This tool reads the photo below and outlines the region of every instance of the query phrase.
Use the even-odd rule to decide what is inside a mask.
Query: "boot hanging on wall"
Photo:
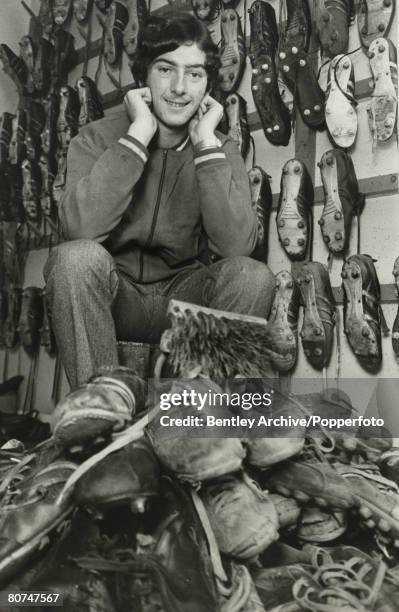
[[[279,58],[279,68],[287,85],[293,93],[296,105],[299,109],[304,122],[311,128],[320,129],[325,128],[324,115],[324,95],[319,85],[312,63],[312,58],[308,53],[311,30],[311,21],[309,8],[307,0],[285,0],[287,19],[284,31],[280,31]],[[282,18],[280,14],[280,23]]]
[[[324,153],[318,165],[320,169],[324,193],[324,207],[319,223],[325,244],[331,253],[344,253],[348,250],[353,215],[358,215],[358,233],[359,231],[359,217],[364,207],[364,196],[359,192],[359,188],[352,159],[347,153],[338,149],[333,149]]]
[[[377,38],[382,37],[387,38],[392,24],[395,11],[395,0],[361,0],[358,4],[358,9],[357,18],[359,34],[363,46],[367,48]]]
[[[257,244],[254,251],[251,255],[251,257],[267,264],[269,239],[269,226],[270,218],[273,202],[272,193],[268,176],[264,170],[259,166],[252,166],[248,173],[251,196],[251,202],[258,221],[258,237]]]
[[[303,322],[300,334],[305,355],[310,364],[316,369],[320,370],[326,367],[330,360],[332,351],[336,313],[335,301],[332,290],[329,276],[326,266],[317,262],[307,262],[302,264],[296,264],[294,272],[295,279],[300,289],[304,312]]]
[[[78,95],[75,89],[69,86],[63,86],[59,91],[59,111],[57,121],[57,137],[58,141],[57,162],[57,174],[54,180],[53,187],[54,197],[57,203],[65,187],[66,175],[66,161],[68,149],[71,139],[77,134],[78,130],[79,102]]]
[[[129,59],[129,65],[133,64],[137,48],[138,35],[143,23],[149,14],[145,0],[126,0],[128,13],[128,21],[123,33],[123,47]]]
[[[277,81],[277,70],[275,64],[275,58],[278,42],[278,35],[277,24],[274,10],[271,4],[257,0],[251,6],[249,13],[251,31],[250,48],[250,56],[252,68],[252,78],[251,85],[253,97],[266,138],[271,144],[286,146],[290,140],[291,130],[291,123],[289,111],[282,100]]]
[[[241,81],[245,65],[245,43],[240,20],[238,13],[232,9],[225,9],[221,15],[221,48],[220,52],[221,66],[219,70],[219,87],[224,94],[228,94],[234,91],[236,91]]]
[[[373,77],[373,90],[371,94],[371,100],[367,110],[369,127],[375,141],[379,141],[383,142],[389,139],[393,134],[395,130],[397,119],[397,109],[398,103],[397,92],[398,82],[397,59],[397,52],[395,47],[391,40],[382,38],[377,38],[370,45],[368,55],[370,63],[370,67]]]
[[[276,289],[268,321],[267,331],[268,333],[268,343],[269,347],[273,352],[271,356],[271,365],[273,369],[279,372],[288,372],[293,369],[297,361],[298,343],[298,316],[300,304],[300,292],[293,276],[287,271],[281,271],[276,276]]]
[[[23,60],[15,54],[9,46],[5,44],[0,44],[0,60],[3,65],[3,71],[13,80],[20,95],[26,93],[25,88],[28,76],[28,70]]]
[[[356,109],[357,103],[354,97],[354,93],[355,83],[353,66],[350,57],[341,54],[336,56],[331,62],[328,73],[328,80],[325,104],[325,112],[327,128],[330,138],[335,146],[344,149],[350,148],[354,143],[357,133],[358,125]]]
[[[72,8],[72,0],[52,0],[52,10],[54,22],[58,27],[67,25],[68,20],[71,16]]]
[[[191,0],[192,9],[196,17],[201,20],[208,21],[213,19],[218,9],[218,4],[217,0]],[[235,8],[230,6],[227,8]]]
[[[90,78],[86,76],[81,76],[76,83],[76,88],[79,100],[80,106],[78,121],[79,128],[95,120],[102,118],[104,114],[102,106],[101,97],[97,89],[95,82]]]
[[[395,318],[392,329],[392,346],[397,360],[399,363],[399,307]],[[397,294],[399,297],[399,256],[395,261],[393,271],[394,280]]]
[[[245,159],[249,151],[250,141],[250,132],[248,122],[246,109],[247,105],[246,100],[236,93],[234,93],[227,96],[224,106],[227,120],[227,134],[237,145],[245,161]]]
[[[293,260],[301,260],[310,255],[313,232],[313,212],[314,192],[311,177],[304,163],[298,159],[292,159],[285,163],[282,171],[279,202],[276,219],[277,230],[280,242],[289,258]]]
[[[37,162],[40,154],[40,140],[45,126],[46,118],[46,113],[43,104],[37,101],[31,100],[26,107],[26,116],[25,145],[27,159],[33,162]]]
[[[93,6],[93,0],[73,0],[73,7],[74,15],[79,24],[83,24],[87,22],[91,18]]]
[[[346,53],[348,49],[349,35],[349,26],[354,23],[355,15],[355,11],[354,0],[324,0],[324,9],[320,11],[320,15],[317,22],[317,30],[323,53],[326,57],[333,58],[337,55]]]

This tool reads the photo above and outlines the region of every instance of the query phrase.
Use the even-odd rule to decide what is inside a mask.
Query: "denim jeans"
[[[85,381],[102,365],[110,366],[118,364],[116,340],[127,340],[139,342],[158,343],[162,333],[169,325],[166,312],[169,299],[174,298],[218,309],[268,318],[274,291],[274,276],[265,264],[246,257],[230,257],[197,269],[180,271],[173,278],[150,284],[135,283],[119,271],[111,255],[97,242],[89,240],[77,240],[61,244],[52,250],[44,269],[47,297],[51,311],[52,323],[60,355],[70,384],[73,388]]]

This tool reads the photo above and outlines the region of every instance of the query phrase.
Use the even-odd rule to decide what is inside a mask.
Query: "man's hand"
[[[214,99],[208,94],[202,99],[202,101],[195,117],[189,122],[189,132],[190,138],[194,146],[203,143],[216,144],[216,138],[214,132],[223,115],[223,106]]]
[[[126,111],[132,123],[129,128],[128,134],[138,140],[147,147],[158,129],[157,121],[149,107],[152,101],[151,93],[149,87],[144,88],[128,90],[124,98],[124,103]]]

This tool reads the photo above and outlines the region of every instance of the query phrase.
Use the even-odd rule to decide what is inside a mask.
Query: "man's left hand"
[[[215,130],[222,118],[223,114],[223,106],[208,94],[203,99],[194,118],[189,122],[189,134],[193,145],[201,145],[201,143],[211,144],[214,140],[216,144]]]

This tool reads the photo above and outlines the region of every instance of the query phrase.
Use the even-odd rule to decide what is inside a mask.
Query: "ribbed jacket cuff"
[[[215,160],[226,159],[225,153],[221,147],[214,147],[210,148],[205,148],[198,150],[194,150],[194,163],[196,167],[204,165],[212,164]]]
[[[148,149],[139,141],[131,136],[127,134],[117,140],[120,144],[128,148],[139,156],[145,164],[147,162],[149,155]]]

